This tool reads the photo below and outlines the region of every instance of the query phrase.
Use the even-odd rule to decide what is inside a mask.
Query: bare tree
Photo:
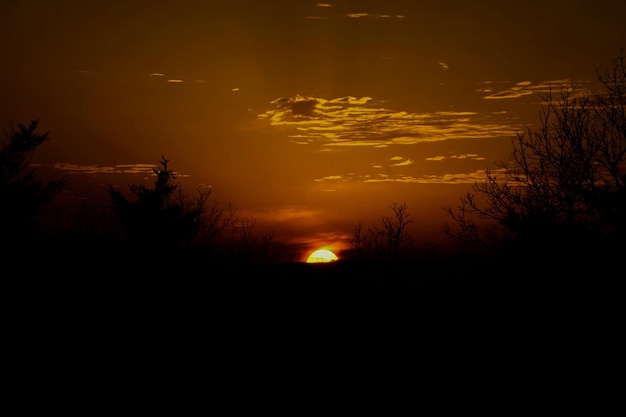
[[[538,129],[516,134],[512,141],[512,151],[508,161],[499,162],[495,170],[487,170],[485,181],[474,185],[473,191],[463,196],[458,207],[444,207],[454,222],[446,225],[446,233],[463,244],[473,248],[511,248],[551,254],[559,251],[572,255],[600,247],[624,246],[624,230],[626,223],[626,74],[624,50],[612,61],[612,68],[597,72],[601,87],[598,91],[583,90],[576,84],[561,90],[558,99],[550,93],[545,96]]]
[[[363,225],[360,221],[355,227],[353,236],[349,243],[352,255],[358,259],[398,260],[407,255],[412,239],[408,233],[407,228],[414,220],[408,211],[408,204],[399,204],[396,201],[389,206],[393,213],[391,216],[381,215],[381,224],[374,224],[365,232],[363,229]]]

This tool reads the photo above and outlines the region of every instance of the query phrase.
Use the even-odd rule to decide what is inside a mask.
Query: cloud
[[[425,158],[426,161],[441,161],[447,159],[448,157],[443,156],[439,155],[437,156]]]
[[[315,20],[326,19],[403,19],[407,16],[399,14],[377,13],[371,13],[363,11],[355,11],[350,13],[338,14],[325,14],[324,16],[314,15],[308,15],[304,17],[307,19]],[[318,3],[314,5],[318,8],[321,8],[330,10],[333,6],[333,5],[329,3]]]
[[[77,173],[88,174],[144,174],[146,173],[153,174],[153,170],[157,166],[153,164],[142,164],[120,165],[111,166],[89,165],[80,165],[68,163],[58,163],[53,165],[54,168],[65,171],[71,174]]]
[[[166,82],[171,83],[181,83],[184,81],[181,79],[167,79]],[[165,74],[161,73],[157,73],[155,72],[148,75],[151,77],[165,77]],[[203,79],[197,79],[192,82],[194,82],[199,84],[207,82]]]
[[[399,158],[401,159],[400,162],[398,162],[390,165],[393,167],[402,166],[406,166],[410,165],[414,163],[414,161],[410,159],[405,159]]]
[[[359,98],[351,96],[327,99],[297,95],[295,97],[279,98],[271,102],[274,108],[258,115],[258,119],[268,121],[271,125],[292,128],[287,137],[300,144],[316,144],[328,147],[384,147],[404,145],[414,145],[418,143],[462,139],[504,137],[509,138],[523,127],[506,114],[485,114],[467,111],[451,111],[427,113],[414,113],[386,108],[383,103],[368,97]]]
[[[406,17],[404,15],[400,15],[378,14],[372,14],[364,12],[359,12],[357,13],[349,13],[345,15],[346,17],[351,18],[357,19],[362,18],[385,19],[392,18],[402,19]]]
[[[454,159],[463,159],[480,160],[484,160],[485,158],[480,156],[477,154],[463,154],[459,155],[454,155],[449,158]]]
[[[451,159],[460,159],[458,160],[465,159],[480,161],[485,160],[485,157],[481,156],[477,154],[460,154],[462,155],[442,156],[440,155],[432,157],[425,158],[426,161],[441,161]]]
[[[535,84],[530,81],[523,81],[512,84],[509,82],[500,82],[499,85],[504,85],[499,90],[492,81],[483,82],[484,87],[477,89],[476,92],[485,93],[484,99],[496,100],[499,99],[512,99],[535,94],[546,94],[550,92],[558,92],[562,89],[571,91],[573,87],[572,81],[568,79],[545,81]]]
[[[294,97],[290,98],[279,98],[270,102],[276,106],[276,110],[272,112],[268,112],[260,118],[264,118],[266,116],[270,118],[273,125],[288,124],[298,123],[304,121],[313,121],[325,117],[321,108],[326,100],[314,98],[309,98],[298,95]]]
[[[384,182],[397,182],[419,184],[448,184],[452,185],[465,184],[472,184],[485,181],[486,175],[486,170],[477,170],[469,173],[461,173],[437,175],[426,175],[418,177],[416,176],[405,175],[397,178],[393,177],[377,176],[378,177],[364,179],[363,182],[369,183]],[[492,175],[498,175],[498,170],[490,170]]]
[[[420,184],[435,184],[458,185],[471,185],[484,182],[487,176],[487,171],[483,168],[465,173],[454,173],[426,175],[418,176],[406,175],[392,176],[387,174],[381,173],[373,175],[365,175],[359,176],[352,174],[346,177],[338,176],[326,177],[315,180],[322,181],[328,180],[336,181],[346,181],[350,180],[365,183],[393,183]],[[505,181],[507,178],[506,170],[502,168],[493,168],[489,170],[491,176],[497,180]]]
[[[112,166],[90,165],[80,165],[69,163],[55,163],[52,167],[59,170],[64,171],[69,174],[135,174],[155,176],[154,171],[153,170],[158,166],[154,164],[121,164]],[[174,174],[178,177],[188,177],[189,175],[176,172]]]
[[[457,140],[503,139],[507,141],[522,129],[529,126],[505,111],[492,111],[484,113],[476,111],[443,111],[424,113],[416,113],[390,108],[387,102],[367,96],[362,97],[346,96],[329,99],[311,96],[297,95],[292,97],[281,97],[270,102],[272,109],[257,115],[259,120],[283,131],[288,139],[301,146],[312,146],[328,152],[345,151],[352,148],[367,148],[408,149],[424,143]],[[437,155],[422,159],[432,164],[416,164],[415,160],[399,154],[369,164],[365,171],[347,174],[328,173],[313,181],[337,184],[343,181],[375,183],[454,184],[469,184],[486,179],[484,171],[429,175],[424,174],[424,170],[437,166],[437,171],[442,166],[431,162],[458,161],[457,168],[483,162],[486,158],[478,152],[464,152],[450,155]],[[518,88],[534,87],[532,83],[517,83]]]
[[[183,83],[183,79],[177,79],[172,78],[164,80],[169,83]],[[149,73],[149,77],[156,77],[161,78],[165,77],[165,74],[161,73],[154,72],[150,74]],[[206,82],[206,80],[202,79],[197,79],[193,81],[191,81],[197,84],[202,84]]]
[[[330,175],[332,176],[328,176],[321,178],[313,180],[316,181],[320,181],[337,180],[344,180],[344,177],[343,177],[339,175]]]
[[[409,175],[391,176],[386,174],[366,175],[360,177],[353,177],[348,179],[364,183],[399,183],[422,184],[447,184],[451,185],[468,184],[485,181],[486,175],[486,170],[477,170],[469,173],[461,173],[437,175],[433,175],[413,176]],[[329,180],[336,181],[346,181],[348,178],[333,176],[316,179],[315,181],[325,181]],[[491,170],[491,175],[499,175],[497,170]]]

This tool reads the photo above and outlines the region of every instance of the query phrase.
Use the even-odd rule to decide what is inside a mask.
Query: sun
[[[320,249],[316,250],[309,255],[305,263],[325,263],[337,261],[338,257],[331,251],[326,249]]]

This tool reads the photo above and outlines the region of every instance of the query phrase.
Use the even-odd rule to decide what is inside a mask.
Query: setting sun
[[[337,261],[338,257],[334,253],[330,251],[325,249],[316,250],[310,254],[305,263],[324,263]]]

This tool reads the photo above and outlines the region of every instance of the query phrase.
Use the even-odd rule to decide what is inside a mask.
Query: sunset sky
[[[606,68],[626,44],[626,2],[621,0],[495,1],[341,0],[322,3],[304,0],[104,1],[4,0],[0,6],[0,113],[2,129],[39,118],[41,132],[50,132],[50,140],[39,148],[33,161],[69,176],[67,193],[80,196],[79,186],[136,183],[147,177],[163,155],[190,192],[200,185],[213,186],[213,196],[224,203],[231,202],[240,217],[255,217],[259,232],[274,231],[276,237],[313,250],[322,246],[338,250],[346,246],[358,221],[367,226],[389,213],[392,202],[406,203],[415,220],[411,229],[422,242],[444,242],[445,205],[456,205],[474,181],[484,180],[484,170],[508,155],[513,134],[537,124],[542,94],[578,82],[583,89],[595,86],[597,68]]]

